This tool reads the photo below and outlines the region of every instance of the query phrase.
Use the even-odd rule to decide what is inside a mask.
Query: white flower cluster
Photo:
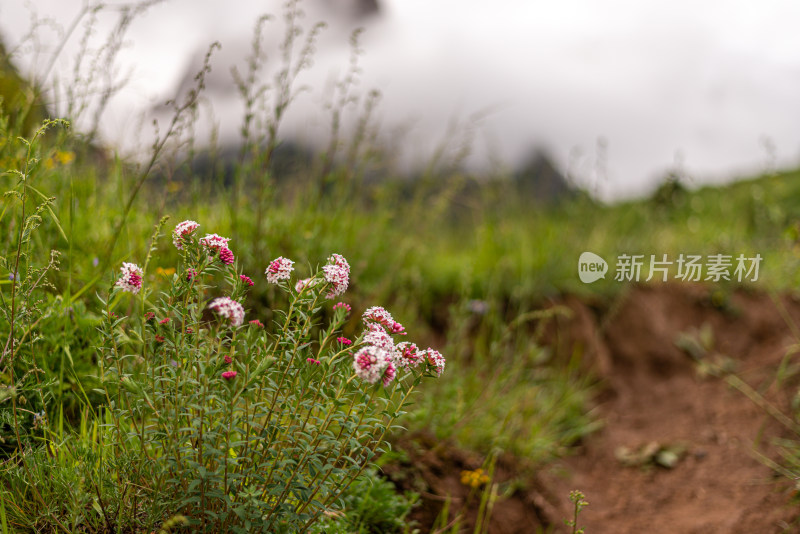
[[[281,256],[273,260],[265,271],[265,274],[268,282],[275,284],[282,280],[288,280],[290,277],[293,270],[293,261]]]
[[[403,342],[395,344],[392,334],[405,334],[404,329],[400,324],[396,322],[390,313],[382,307],[371,307],[362,316],[367,329],[361,340],[364,345],[354,356],[353,367],[357,376],[368,383],[374,384],[380,379],[386,387],[393,381],[399,368],[409,371],[424,364],[438,376],[443,373],[445,366],[445,358],[437,351],[430,348],[421,351],[416,344],[409,342]]]
[[[342,294],[346,291],[349,284],[350,266],[344,257],[338,254],[332,254],[329,259],[329,263],[322,268],[325,279],[332,287],[330,291],[326,296],[329,300]]]
[[[191,234],[199,227],[199,223],[191,220],[187,220],[178,224],[173,231],[172,238],[173,243],[176,248],[181,249],[183,248],[183,238],[186,236]]]
[[[426,358],[428,363],[435,371],[437,376],[441,376],[444,371],[446,361],[443,355],[439,352],[433,349],[429,348],[423,352],[424,357]]]
[[[366,310],[362,316],[362,319],[367,323],[376,323],[384,326],[388,328],[391,328],[395,322],[391,314],[381,306],[375,306]]]
[[[239,327],[243,322],[245,313],[242,305],[229,297],[221,297],[216,299],[209,304],[209,308],[222,317],[228,319],[233,327]]]
[[[225,238],[215,233],[213,234],[208,234],[204,237],[200,239],[200,244],[206,248],[212,250],[218,251],[221,249],[229,248],[228,245],[230,238]]]
[[[143,270],[134,263],[124,262],[121,268],[122,276],[117,281],[115,285],[123,290],[136,294],[142,288]]]
[[[382,378],[384,381],[384,385],[388,385],[394,377],[394,367],[391,356],[385,350],[373,345],[368,345],[359,350],[354,356],[354,360],[353,364],[356,375],[361,379],[368,383],[373,384]],[[388,381],[385,378],[387,375],[391,376]]]
[[[417,345],[411,342],[401,342],[396,345],[395,355],[395,359],[399,366],[407,370],[408,370],[418,367],[421,362],[424,361],[425,351],[420,351],[417,346]]]
[[[377,347],[385,351],[390,355],[395,352],[395,348],[394,341],[390,335],[380,325],[372,324],[367,324],[368,331],[363,338],[363,342]]]

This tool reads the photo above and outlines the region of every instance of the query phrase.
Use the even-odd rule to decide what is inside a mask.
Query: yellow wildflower
[[[489,476],[484,472],[482,468],[479,468],[473,471],[465,470],[461,472],[461,483],[465,485],[469,486],[473,488],[477,488],[484,484],[489,482]]]
[[[65,165],[71,163],[75,158],[75,154],[70,151],[57,151],[55,157],[61,165]]]

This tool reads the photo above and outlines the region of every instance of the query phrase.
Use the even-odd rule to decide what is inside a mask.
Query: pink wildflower
[[[307,362],[315,365],[319,365],[320,363],[320,361],[310,357],[308,359],[307,357]]]
[[[273,260],[269,265],[265,272],[268,283],[277,283],[281,280],[288,280],[293,270],[293,261],[281,256]]]
[[[334,253],[328,258],[329,263],[333,264],[346,269],[349,274],[350,268],[349,264],[345,258],[339,254]]]
[[[337,337],[337,341],[343,345],[346,346],[348,346],[352,344],[352,341],[349,339],[345,337]]]
[[[124,262],[121,268],[122,276],[116,281],[116,286],[121,288],[124,291],[128,291],[136,295],[142,286],[143,270],[134,263]]]
[[[394,342],[390,335],[379,325],[372,323],[368,323],[368,327],[369,331],[364,335],[362,339],[364,343],[380,348],[389,354],[393,354],[395,350]]]
[[[219,258],[222,263],[226,265],[231,265],[235,260],[234,254],[230,249],[226,247],[219,248]]]
[[[419,355],[427,359],[429,366],[433,367],[434,371],[436,372],[437,376],[441,376],[444,370],[446,361],[443,355],[434,349],[429,348],[421,353]]]
[[[210,303],[209,308],[216,312],[219,315],[229,320],[233,327],[237,327],[241,325],[243,321],[245,312],[241,304],[229,297],[220,297]]]
[[[189,283],[190,282],[198,275],[197,271],[191,268],[186,271],[186,279]]]
[[[264,328],[264,324],[259,321],[258,319],[254,319],[254,320],[249,321],[249,324],[262,328]]]
[[[242,274],[241,274],[239,278],[246,285],[251,287],[255,285],[252,279],[246,275]]]
[[[227,364],[231,364],[233,360],[232,359],[230,355],[225,355],[224,358],[225,363]]]
[[[334,312],[339,309],[343,309],[345,312],[345,314],[349,314],[351,311],[351,306],[343,302],[338,302],[332,308]]]
[[[359,378],[371,384],[373,384],[383,377],[384,372],[389,365],[390,361],[385,351],[375,346],[368,346],[359,350],[354,356],[353,365],[355,373]]]
[[[187,335],[190,335],[194,333],[193,329],[191,327],[187,327],[185,332],[186,332]]]
[[[394,365],[390,360],[382,376],[382,380],[384,387],[388,387],[389,385],[394,379],[396,375],[396,370]]]
[[[403,325],[397,322],[393,322],[390,329],[392,334],[399,335],[406,335],[405,329]]]
[[[165,339],[163,336],[159,335],[155,335],[155,341],[158,343],[162,343],[166,340]]]
[[[144,320],[145,322],[149,322],[150,320],[154,319],[155,315],[154,312],[147,312],[144,316]]]
[[[332,254],[329,259],[329,263],[322,268],[326,282],[333,286],[326,297],[330,299],[343,294],[346,290],[349,284],[350,267],[345,258],[338,254]]]
[[[366,310],[362,316],[365,323],[379,324],[391,329],[392,325],[394,324],[394,320],[391,314],[382,307],[376,306]]]
[[[232,371],[226,371],[221,374],[222,378],[227,379],[225,380],[230,380],[236,377],[238,373],[236,371],[230,370]]]
[[[228,245],[230,238],[226,238],[222,237],[215,233],[216,234],[208,234],[204,237],[200,239],[200,244],[211,251],[218,251],[223,248],[229,248]]]
[[[399,365],[406,369],[416,368],[420,364],[424,357],[424,354],[420,352],[416,344],[409,342],[401,342],[396,345],[395,359]]]
[[[166,324],[170,322],[170,318],[168,317],[165,318],[159,321],[159,324]]]
[[[178,224],[173,231],[173,244],[179,249],[183,249],[183,242],[185,237],[193,233],[200,225],[196,222],[189,219]]]

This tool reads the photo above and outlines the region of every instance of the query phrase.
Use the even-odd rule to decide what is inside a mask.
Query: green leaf
[[[69,361],[70,365],[70,366],[74,368],[74,364],[72,356],[69,345],[65,343],[63,346],[63,349]]]

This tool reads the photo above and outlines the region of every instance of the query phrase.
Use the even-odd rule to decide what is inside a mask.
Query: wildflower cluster
[[[230,238],[222,237],[215,233],[213,234],[209,234],[200,239],[200,243],[207,251],[211,259],[216,254],[224,265],[232,265],[235,260],[234,254],[229,247]]]
[[[189,220],[179,223],[174,230],[172,236],[172,240],[175,247],[179,249],[183,248],[184,239],[194,233],[194,231],[200,226],[197,222]]]
[[[424,352],[424,356],[427,363],[433,370],[437,376],[441,376],[444,371],[446,361],[443,355],[439,352],[433,349],[429,348]]]
[[[369,345],[374,346],[390,354],[394,352],[395,348],[393,339],[380,325],[368,324],[366,333],[363,337],[363,342]]]
[[[218,251],[224,248],[228,248],[228,244],[231,238],[225,238],[215,233],[213,234],[209,234],[204,237],[200,239],[200,244],[204,247],[210,251]]]
[[[291,272],[294,270],[293,265],[294,261],[282,257],[278,257],[270,263],[269,267],[265,270],[266,278],[269,283],[275,284],[282,280],[288,280],[291,276]]]
[[[233,327],[239,327],[243,322],[245,312],[243,307],[239,302],[234,300],[229,297],[220,297],[211,302],[208,307],[218,315],[228,320]]]
[[[347,338],[340,332],[352,307],[339,301],[323,314],[326,300],[344,294],[350,283],[350,266],[343,256],[333,253],[319,271],[294,281],[294,261],[281,256],[269,262],[265,269],[266,281],[289,294],[289,311],[273,310],[268,327],[256,317],[245,324],[245,296],[257,282],[237,269],[229,239],[212,233],[196,240],[197,221],[184,221],[177,225],[170,236],[182,259],[172,275],[156,279],[171,285],[154,305],[140,267],[125,263],[115,290],[145,293],[137,302],[148,308],[104,323],[103,380],[108,383],[114,422],[109,428],[117,434],[109,443],[119,444],[121,451],[140,450],[143,458],[158,458],[167,471],[155,473],[153,498],[178,495],[180,504],[174,512],[185,515],[195,530],[245,532],[248,524],[260,524],[266,532],[302,532],[341,498],[342,491],[373,461],[395,419],[422,378],[441,375],[445,359],[434,349],[419,350],[411,341],[396,342],[394,336],[405,335],[405,329],[386,309],[374,306],[363,313],[363,331]],[[114,317],[114,298],[104,302],[108,318]],[[238,500],[235,511],[231,501],[232,495],[257,497]]]
[[[233,252],[228,248],[221,248],[219,251],[219,257],[220,261],[226,265],[232,265],[235,259]]]
[[[331,285],[330,292],[325,296],[330,299],[342,294],[347,290],[349,283],[350,268],[349,264],[344,257],[338,254],[332,254],[328,261],[328,265],[323,266],[324,277],[326,282]]]
[[[395,343],[391,335],[406,334],[403,325],[396,321],[388,311],[381,307],[371,307],[361,315],[367,329],[361,340],[363,346],[354,356],[353,367],[357,376],[368,383],[375,383],[380,379],[386,387],[396,378],[398,367],[408,372],[418,368],[421,363],[426,363],[429,371],[440,377],[445,368],[445,359],[439,352],[429,348],[421,352],[414,343],[408,342]]]
[[[233,370],[228,370],[230,371],[226,371],[221,374],[222,378],[226,380],[231,380],[237,376],[237,371]]]
[[[362,319],[369,324],[378,324],[386,327],[391,328],[395,322],[391,314],[382,307],[371,307],[362,314]]]
[[[489,482],[490,478],[481,467],[473,471],[465,470],[461,471],[461,483],[472,488],[477,488]]]
[[[343,302],[339,302],[332,307],[334,308],[332,308],[334,312],[340,309],[343,310],[345,314],[349,314],[351,311],[351,306]]]
[[[393,334],[404,334],[405,332],[403,325],[395,321],[390,313],[381,307],[371,307],[364,313],[362,317],[365,322],[369,324],[378,324],[384,326]]]
[[[394,378],[394,373],[386,371],[392,365],[387,352],[373,345],[369,345],[359,350],[355,355],[353,364],[357,376],[363,380],[371,384],[375,383],[381,378],[386,386]]]
[[[415,343],[404,341],[396,345],[396,360],[402,368],[407,370],[415,368],[424,360],[425,353],[419,350]]]
[[[120,269],[123,275],[117,280],[116,284],[121,290],[137,294],[142,287],[143,273],[140,267],[133,263],[124,262]]]

